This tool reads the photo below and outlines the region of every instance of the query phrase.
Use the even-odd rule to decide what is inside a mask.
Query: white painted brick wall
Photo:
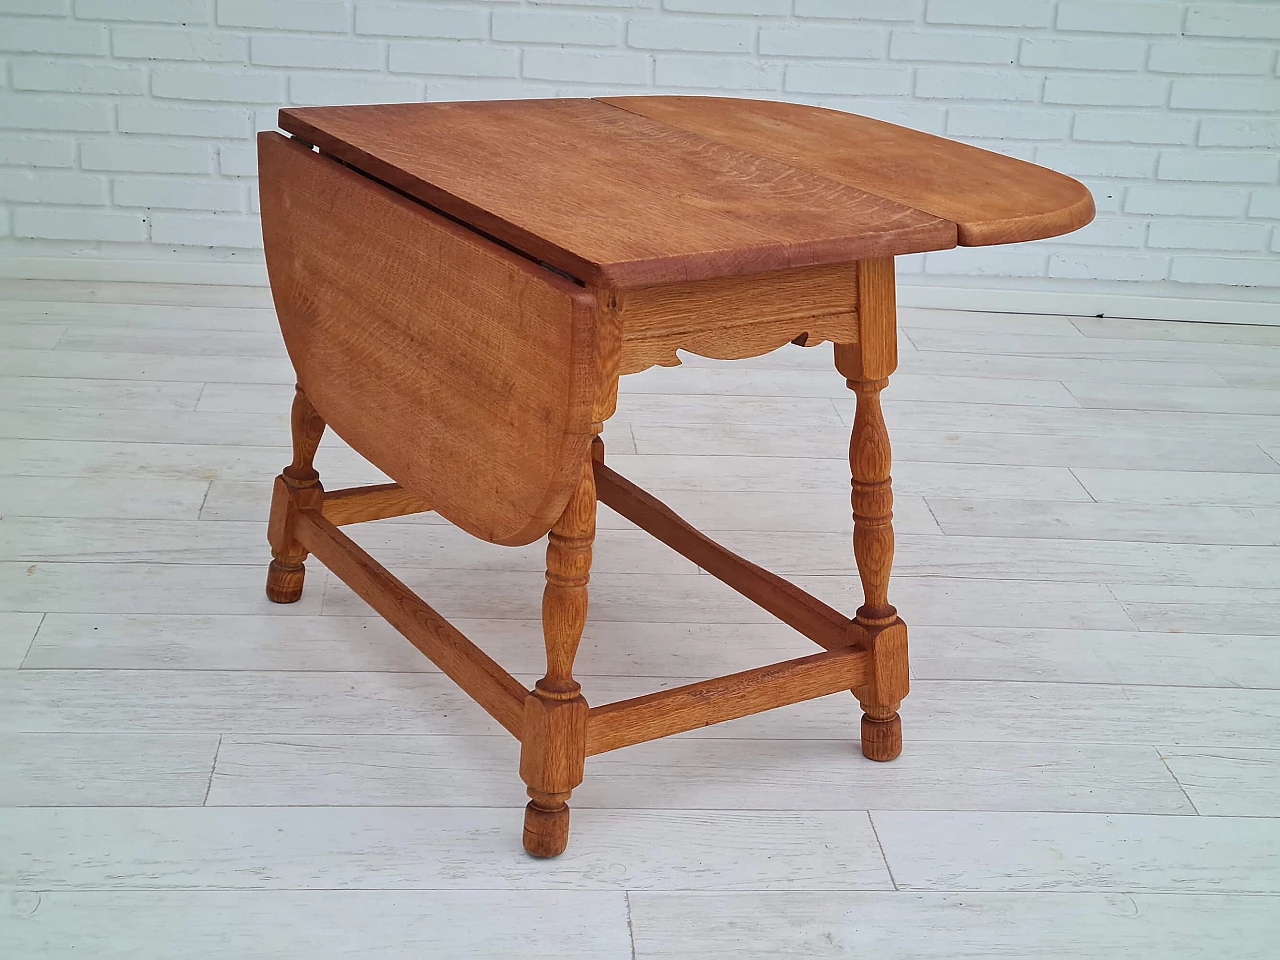
[[[808,102],[886,119],[1041,163],[1082,178],[1094,191],[1101,217],[1071,238],[1006,248],[946,251],[902,260],[909,281],[1072,290],[1086,283],[1134,293],[1134,281],[1164,292],[1227,285],[1260,288],[1249,295],[1280,302],[1280,0],[481,0],[0,0],[0,250],[9,255],[258,260],[254,132],[272,127],[282,105],[657,92],[733,94]]]

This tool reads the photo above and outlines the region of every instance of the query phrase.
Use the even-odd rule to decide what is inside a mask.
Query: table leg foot
[[[299,387],[295,392],[291,415],[294,460],[275,481],[267,533],[273,556],[266,579],[266,595],[271,602],[283,604],[297,602],[301,597],[304,585],[306,552],[295,538],[293,528],[295,514],[300,508],[317,509],[323,504],[323,488],[313,467],[313,459],[326,425]]]
[[[526,807],[524,820],[523,845],[527,853],[537,858],[553,858],[564,852],[568,844],[570,810],[563,797],[568,795],[544,794],[531,800]]]
[[[900,716],[895,708],[882,708],[863,704],[864,712],[861,721],[861,741],[863,755],[868,759],[880,762],[895,760],[902,752],[902,732]]]
[[[278,560],[272,560],[269,566],[266,583],[266,595],[271,602],[282,604],[298,602],[302,595],[306,565],[300,562],[294,563]]]

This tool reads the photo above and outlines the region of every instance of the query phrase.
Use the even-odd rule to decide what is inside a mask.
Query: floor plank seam
[[[326,670],[313,667],[239,668],[235,667],[45,666],[20,666],[0,669],[0,673],[20,673],[24,676],[42,673],[57,674],[158,673],[197,674],[356,676],[383,676],[439,678],[444,675],[434,667],[415,670],[367,669]],[[1208,692],[1236,691],[1262,693],[1280,693],[1280,687],[1264,686],[1248,686],[1229,680],[1222,684],[1159,683],[1118,680],[1047,680],[1035,678],[930,676],[915,674],[912,679],[923,683],[944,684],[1018,685],[1163,690],[1198,690]],[[635,673],[602,673],[576,671],[575,676],[597,680],[649,680],[685,683],[714,678],[710,675]],[[955,742],[916,737],[915,742]],[[519,671],[522,675],[536,679],[536,671]],[[970,742],[1041,742],[1037,741],[994,741],[974,740]],[[754,738],[717,737],[717,739],[758,739]],[[826,695],[839,698],[843,692]]]
[[[29,642],[22,656],[19,660],[17,669],[22,669],[35,645],[36,641],[48,615],[48,612],[40,612],[40,618]]]
[[[318,734],[286,727],[282,729],[260,729],[236,731],[227,735],[252,739],[299,736],[321,739],[331,738],[341,740],[408,738],[423,739],[484,739],[494,742],[509,742],[502,733],[473,732],[469,733],[411,733],[395,730],[366,733],[347,732]],[[113,730],[55,729],[9,729],[4,732],[15,735],[87,737],[98,736],[113,738],[133,736],[156,738],[169,736],[180,737],[219,734],[215,729],[192,728],[174,734],[152,731],[137,734],[131,729]],[[811,734],[801,737],[693,737],[680,741],[702,745],[745,743],[776,745],[791,743],[806,744],[853,744],[849,737],[833,735]],[[981,740],[953,738],[949,739],[916,739],[916,743],[934,745],[988,745],[1001,747],[1024,746],[1042,747],[1062,742],[1055,740]],[[1095,740],[1073,738],[1070,742],[1074,747],[1136,748],[1150,745],[1149,741]],[[1198,740],[1177,742],[1179,749],[1208,750],[1230,750],[1236,748],[1235,743]],[[413,807],[415,804],[378,804],[379,807]],[[1252,746],[1243,749],[1266,752],[1270,747]],[[299,804],[298,806],[346,806],[342,804]],[[1185,816],[1177,813],[1153,813],[1152,816]],[[270,804],[265,806],[295,806],[287,804]],[[862,810],[867,808],[855,806],[847,809]],[[736,804],[734,809],[749,809]],[[435,807],[440,804],[418,804]],[[1022,812],[1055,812],[1043,810]]]
[[[213,759],[211,763],[209,776],[201,805],[203,807],[208,807],[208,800],[214,778],[216,774],[216,766],[223,740],[223,736],[220,733],[216,744]]]
[[[1167,757],[1160,751],[1159,747],[1152,745],[1165,769],[1169,772],[1170,776],[1185,798],[1196,816],[1203,816],[1188,792],[1168,762]]]
[[[636,944],[634,931],[632,907],[630,896],[631,890],[624,890],[624,899],[626,915],[626,922],[630,948],[630,954],[631,960],[636,960]]]
[[[200,504],[196,511],[195,522],[199,522],[201,520],[201,516],[207,503],[212,487],[214,481],[209,481],[206,486],[205,491]]]
[[[1076,481],[1084,492],[1093,503],[1098,503],[1097,499],[1080,478],[1076,472],[1076,468],[1072,467],[1068,467],[1067,470]]]
[[[1113,601],[1124,614],[1136,632],[1155,633],[1165,632],[1152,627],[1144,628],[1140,626],[1127,605],[1116,594],[1111,583],[1103,583],[1102,585]]]
[[[1101,894],[1121,896],[1168,897],[1243,898],[1280,901],[1280,891],[1195,890],[1191,891],[1134,887],[1091,889],[1064,889],[1055,885],[1040,888],[1012,887],[1003,888],[918,886],[892,890],[871,886],[820,886],[788,885],[784,890],[775,887],[734,885],[719,887],[685,887],[665,886],[634,892],[697,895],[750,894],[781,895],[811,892],[830,894],[847,893],[917,893],[932,896],[959,895],[1017,895],[1054,897],[1058,896],[1096,898]],[[225,892],[282,894],[320,892],[329,893],[352,892],[377,893],[435,892],[500,893],[524,892],[520,889],[460,885],[438,886],[297,886],[185,886],[175,887],[74,885],[52,890],[46,887],[16,886],[14,890],[37,895],[56,893],[129,893],[162,894],[221,893]],[[614,888],[595,886],[557,888],[562,892],[573,893],[606,891]]]
[[[924,502],[926,509],[938,530],[940,535],[944,537],[951,536],[938,518],[934,508],[927,496],[920,497]],[[796,531],[797,535],[802,531]]]
[[[874,816],[871,810],[867,810],[866,812],[869,823],[892,887],[895,892],[900,889],[890,864],[876,825]]]

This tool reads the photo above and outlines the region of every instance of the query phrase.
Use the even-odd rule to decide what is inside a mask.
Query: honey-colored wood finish
[[[269,529],[268,597],[280,603],[299,599],[307,555],[314,554],[521,741],[519,773],[528,790],[522,842],[532,856],[553,858],[567,848],[571,792],[583,781],[585,757],[848,689],[862,706],[861,751],[873,761],[892,760],[903,749],[899,706],[909,690],[906,627],[888,597],[893,558],[891,450],[879,399],[898,363],[893,254],[970,242],[1001,242],[1073,229],[1092,215],[1087,190],[1057,174],[882,124],[811,108],[696,98],[323,108],[283,111],[281,125],[320,150],[267,133],[260,138],[264,235],[274,298],[299,385],[293,408],[294,459],[275,483]],[[832,340],[836,367],[857,398],[849,449],[854,565],[864,600],[851,618],[720,545],[607,465],[599,433],[616,408],[619,376],[679,361],[679,351],[728,360]],[[572,670],[585,627],[597,501],[605,504],[817,644],[825,652],[591,708]],[[341,525],[432,510],[481,539],[515,546],[548,534],[542,616],[547,670],[528,691],[338,529]],[[398,482],[326,492],[311,462],[326,424]]]
[[[715,359],[738,359],[767,353],[803,335],[810,346],[824,341],[857,342],[858,268],[846,264],[796,269],[742,278],[725,278],[620,291],[610,299],[621,331],[620,373],[626,375],[657,365],[678,365],[677,349]]]
[[[808,638],[829,650],[838,650],[850,644],[849,619],[789,582],[731,552],[694,528],[659,500],[599,462],[595,467],[597,492],[601,502],[658,539]]]
[[[855,380],[887,379],[896,369],[898,361],[896,307],[896,286],[893,260],[889,259],[859,261],[853,268],[857,278],[857,311],[859,319],[857,340],[836,340],[834,346],[836,368],[848,379]]]
[[[589,578],[596,521],[596,495],[591,458],[583,458],[577,485],[563,513],[549,532],[542,614],[547,670],[525,699],[525,722],[519,771],[531,797],[525,813],[524,848],[535,857],[553,857],[563,852],[568,840],[569,811],[566,801],[583,777],[588,706],[571,671],[587,618]]]
[[[756,274],[810,265],[841,263],[965,245],[999,244],[1056,236],[1085,226],[1094,216],[1093,198],[1080,182],[1030,163],[857,115],[797,104],[705,97],[623,97],[595,99],[296,108],[281,111],[281,128],[452,217],[588,284],[622,288]],[[495,163],[510,163],[518,175],[478,176]],[[626,210],[625,219],[601,218],[599,210]]]
[[[1040,239],[1070,232],[1092,221],[1095,208],[1089,191],[1078,181],[1027,162],[877,120],[833,110],[791,103],[696,97],[613,97],[602,100],[619,108],[690,131],[711,140],[864,190],[956,224],[959,245],[978,246]]]
[[[894,760],[902,750],[901,722],[897,709],[909,686],[906,654],[907,630],[887,598],[894,553],[892,510],[891,446],[880,403],[880,394],[897,365],[896,309],[892,262],[870,261],[858,264],[861,338],[857,344],[837,343],[834,348],[835,365],[857,397],[849,450],[854,555],[865,598],[854,617],[854,628],[860,642],[872,654],[869,681],[852,689],[863,709],[861,732],[864,756],[876,761]]]
[[[390,483],[340,490],[326,493],[321,507],[324,518],[336,526],[428,512],[431,508],[428,502],[404,490],[398,484]]]
[[[264,240],[277,313],[301,387],[325,421],[351,445],[409,491],[430,501],[434,510],[477,537],[502,544],[524,544],[546,534],[572,491],[590,440],[596,370],[594,297],[579,287],[294,142],[267,132],[259,143]]]
[[[508,731],[519,737],[524,727],[524,687],[331,523],[315,507],[299,508],[296,533],[303,545],[497,720]]]
[[[306,552],[298,539],[295,528],[297,512],[301,505],[312,507],[320,502],[324,494],[312,462],[326,426],[299,386],[295,391],[291,412],[291,428],[293,447],[293,460],[276,480],[268,528],[268,541],[272,548],[273,559],[269,567],[266,590],[269,599],[278,603],[291,603],[300,599],[304,585]]]
[[[594,100],[545,100],[286,109],[280,115],[280,127],[417,199],[587,283],[618,288],[762,273],[781,269],[954,247],[955,224],[912,207]],[[510,175],[487,175],[497,157],[512,165]]]
[[[823,696],[865,684],[871,655],[863,649],[849,647],[782,662],[591,709],[587,719],[587,755],[597,754]]]
[[[874,761],[889,761],[897,758],[902,750],[902,728],[898,708],[909,690],[909,673],[907,655],[907,629],[899,618],[889,623],[869,629],[864,647],[870,654],[870,667],[866,684],[852,688],[864,711],[861,724],[861,737],[864,756]]]
[[[848,381],[858,397],[849,455],[852,476],[853,546],[865,598],[856,615],[857,621],[865,626],[881,626],[893,621],[897,611],[888,601],[888,584],[893,558],[891,455],[888,437],[881,410],[879,393],[887,384],[887,379]]]

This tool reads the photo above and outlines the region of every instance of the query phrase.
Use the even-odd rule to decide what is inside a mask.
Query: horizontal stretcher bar
[[[296,517],[296,535],[299,542],[395,628],[510,732],[518,738],[522,737],[524,700],[529,691],[321,514],[314,510],[299,510]]]
[[[848,648],[786,661],[590,709],[588,716],[586,755],[590,756],[862,686],[867,680],[871,654],[861,648]]]
[[[862,627],[798,587],[744,559],[702,534],[654,497],[598,461],[593,463],[598,499],[810,639],[827,648],[825,652],[592,708],[588,715],[586,752],[589,756],[862,686],[867,681],[871,655],[862,645]],[[413,514],[430,509],[424,500],[392,483],[326,492],[321,508],[297,511],[297,539],[518,739],[522,736],[524,701],[529,691],[341,531],[338,525]]]
[[[396,483],[347,488],[326,492],[321,510],[324,518],[335,526],[396,517],[431,511],[431,507],[425,500],[404,490]]]
[[[703,534],[660,501],[597,460],[594,464],[597,498],[609,507],[802,634],[828,650],[842,650],[861,637],[861,630],[841,613],[784,579],[744,559]]]

